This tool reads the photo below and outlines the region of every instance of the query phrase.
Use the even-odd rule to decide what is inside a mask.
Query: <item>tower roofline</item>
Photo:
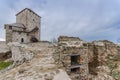
[[[36,13],[30,9],[28,8],[26,8],[16,14],[16,17],[18,15],[27,9],[28,10],[34,14],[41,18],[41,16],[40,16]]]

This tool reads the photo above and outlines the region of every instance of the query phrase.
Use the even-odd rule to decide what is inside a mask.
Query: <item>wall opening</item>
[[[21,40],[22,44],[24,41],[24,39],[22,37]]]
[[[71,65],[79,65],[80,59],[80,55],[71,55]]]
[[[36,37],[32,36],[30,40],[32,42],[38,42],[38,39]]]
[[[79,73],[80,69],[80,67],[76,68],[72,68],[71,71],[73,73]]]
[[[9,26],[9,29],[12,29],[12,26]]]

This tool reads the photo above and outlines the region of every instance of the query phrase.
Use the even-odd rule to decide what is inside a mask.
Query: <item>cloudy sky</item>
[[[9,23],[14,23],[15,21],[15,14],[19,12],[21,10],[25,8],[30,8],[42,17],[41,36],[42,40],[53,40],[51,39],[56,38],[60,35],[63,35],[79,37],[84,40],[88,41],[97,40],[107,39],[117,43],[120,38],[120,0],[0,0],[0,39],[4,39],[5,37],[4,24]]]

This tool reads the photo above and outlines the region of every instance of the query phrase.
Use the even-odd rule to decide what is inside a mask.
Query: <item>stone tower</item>
[[[41,20],[41,17],[33,11],[31,9],[27,8],[24,9],[18,13],[16,15],[16,23],[10,24],[5,24],[6,34],[6,43],[13,42],[27,43],[32,42],[40,41],[40,34],[41,22],[40,24]]]

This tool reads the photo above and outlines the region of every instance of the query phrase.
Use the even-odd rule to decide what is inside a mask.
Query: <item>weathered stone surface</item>
[[[79,39],[80,38],[75,37],[61,36],[58,38],[59,45],[61,45],[67,47],[67,46],[70,47],[80,47],[84,46],[85,43],[88,43],[84,41]]]
[[[90,61],[95,61],[96,63],[95,62],[96,66],[96,67],[100,65],[103,65],[106,60],[107,62],[107,58],[105,58],[109,55],[117,55],[118,54],[118,50],[116,44],[113,43],[108,41],[102,41],[99,42],[103,44],[102,45],[102,46],[100,45],[102,44],[97,44],[99,41],[95,41],[96,42],[89,43],[88,45],[89,59],[90,64],[92,62]]]
[[[29,50],[27,50],[27,45],[22,44],[15,42],[13,43],[9,43],[8,45],[10,46],[12,53],[12,58],[14,62],[24,62],[26,59],[26,61],[30,61],[33,57],[35,55]]]
[[[112,78],[113,77],[109,75],[110,70],[109,69],[107,66],[99,66],[98,65],[97,70],[98,75],[93,77],[92,80],[115,80]]]
[[[6,44],[6,43],[1,41],[0,44],[0,60],[4,60],[7,59],[11,57],[11,51],[7,45]]]
[[[59,70],[60,72],[54,76],[53,80],[71,80],[68,75],[67,75],[65,71],[61,70]]]
[[[101,78],[103,80],[109,80],[107,79],[104,77],[106,76],[102,76],[105,75],[110,78],[110,77],[114,77],[111,75],[114,71],[114,70],[120,68],[118,67],[115,68],[115,65],[119,66],[118,65],[120,64],[119,61],[120,61],[119,58],[120,58],[119,53],[120,47],[117,45],[109,41],[105,40],[101,40],[99,41],[95,41],[91,43],[88,44],[89,61],[89,70],[90,74],[95,75],[93,76],[97,76],[97,79],[94,80],[96,80]],[[111,72],[107,72],[110,74],[106,74],[105,70],[109,70],[107,69],[103,69],[102,73],[100,72],[98,74],[97,70],[101,70],[97,68],[99,68],[99,66],[108,66],[110,71]],[[118,72],[120,71],[118,70],[117,70]],[[110,80],[111,80],[113,79],[108,79]],[[104,74],[102,75],[100,74]]]
[[[53,44],[44,42],[40,42],[36,43],[26,44],[12,43],[8,45],[10,45],[12,50],[13,50],[13,55],[14,55],[13,57],[14,61],[20,61],[20,62],[24,60],[25,59],[30,60],[28,61],[23,62],[25,63],[21,63],[21,65],[17,66],[14,68],[2,73],[0,73],[0,80],[62,80],[60,79],[65,80],[71,80],[67,74],[65,70],[58,68],[58,67],[55,63],[55,61],[53,57],[53,53],[55,52],[55,48]],[[32,54],[30,52],[34,52],[34,56],[30,55]],[[27,56],[28,58],[24,57]],[[26,51],[31,51],[29,52],[28,52]],[[32,58],[30,57],[32,56]]]
[[[15,43],[11,43],[8,45],[12,47],[9,48],[11,49],[13,54],[12,57],[15,63],[20,62],[20,65],[3,73],[0,73],[0,79],[3,80],[40,80],[62,80],[67,79],[69,80],[71,78],[73,80],[88,80],[88,78],[92,80],[112,80],[116,79],[119,80],[119,78],[120,78],[118,73],[120,72],[120,46],[106,40],[100,41],[95,41],[91,43],[87,43],[83,41],[83,43],[77,44],[76,43],[79,42],[81,42],[81,40],[77,38],[73,39],[73,37],[69,39],[69,37],[67,37],[65,44],[63,44],[64,40],[63,38],[62,41],[59,41],[58,45],[55,45],[49,42],[44,42],[46,41],[41,42],[25,44]],[[77,66],[73,64],[72,59],[71,61],[72,56],[76,56],[77,59],[73,58],[73,60],[77,61]],[[77,67],[77,69],[75,70],[73,69]],[[114,72],[116,76],[113,76]],[[61,79],[61,76],[65,76],[63,77]],[[77,42],[75,43],[74,43],[75,40]],[[78,65],[79,63],[80,65],[80,66]],[[69,76],[67,74],[68,72]]]
[[[59,56],[60,60],[65,68],[66,70],[69,74],[72,80],[88,80],[88,76],[87,75],[89,74],[88,67],[88,55],[87,42],[83,41],[78,38],[74,37],[61,36],[58,38],[58,42],[60,43],[58,43],[60,51],[59,54],[61,55]]]

